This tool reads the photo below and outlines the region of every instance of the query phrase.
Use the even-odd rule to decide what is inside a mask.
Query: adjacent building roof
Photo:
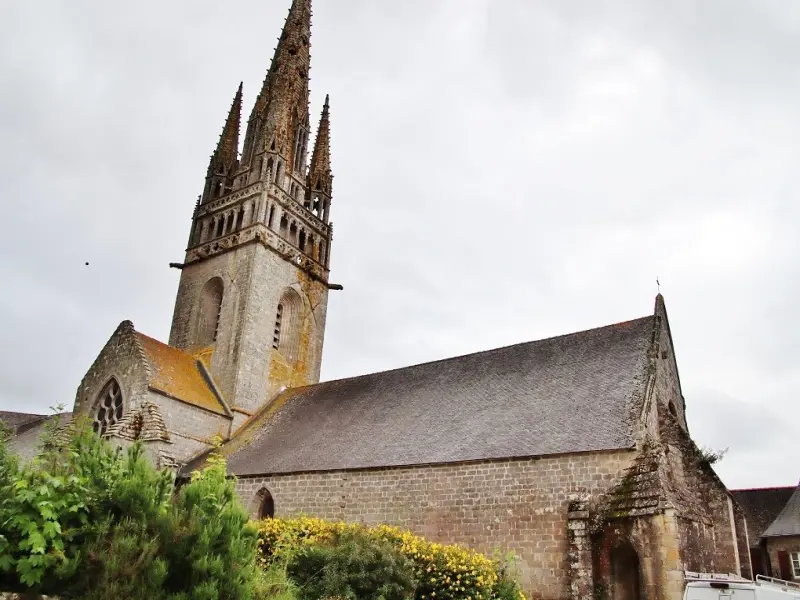
[[[203,367],[197,358],[183,351],[140,333],[136,332],[137,339],[143,348],[151,367],[150,387],[169,396],[212,412],[219,414],[227,415],[228,411],[215,391],[208,375],[202,371]]]
[[[635,409],[644,399],[648,349],[653,335],[654,317],[647,317],[586,331],[395,370],[286,390],[264,411],[251,420],[226,447],[230,472],[241,475],[348,469],[457,462],[629,448],[634,446],[632,427]]]
[[[0,421],[3,421],[15,431],[28,425],[33,424],[46,418],[46,415],[24,413],[14,412],[0,411]]]
[[[800,536],[800,485],[793,492],[791,496],[775,519],[767,528],[763,533],[761,537]]]
[[[746,517],[748,537],[751,546],[755,547],[766,530],[779,514],[791,497],[796,488],[790,487],[776,487],[753,489],[732,490],[731,494],[744,512]]]

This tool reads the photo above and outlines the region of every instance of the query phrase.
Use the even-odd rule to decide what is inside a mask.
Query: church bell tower
[[[329,221],[333,178],[330,165],[329,100],[323,107],[310,164],[306,161],[310,128],[309,92],[311,0],[293,0],[272,62],[249,117],[241,156],[238,151],[243,87],[238,88],[216,149],[210,159],[203,191],[194,210],[189,241],[179,285],[169,343],[204,359],[226,402],[235,410],[235,427],[285,388],[318,383],[326,317],[332,225]]]

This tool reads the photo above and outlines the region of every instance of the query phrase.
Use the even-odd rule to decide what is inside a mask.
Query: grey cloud
[[[323,377],[341,377],[549,336],[640,316],[651,312],[657,275],[666,296],[692,429],[701,443],[732,447],[719,472],[731,486],[793,484],[798,472],[786,455],[794,429],[800,340],[793,322],[798,280],[800,118],[798,114],[800,9],[792,3],[738,0],[722,2],[458,0],[423,1],[315,0],[311,109],[318,116],[325,93],[331,93],[335,182],[333,279],[346,287],[331,297]],[[70,402],[79,379],[120,320],[129,318],[147,334],[167,338],[178,277],[166,264],[182,258],[192,207],[235,88],[243,80],[247,113],[260,85],[289,2],[96,3],[86,0],[3,3],[0,18],[7,27],[0,41],[0,192],[5,210],[0,256],[5,292],[1,297],[0,407],[44,411],[56,401]]]

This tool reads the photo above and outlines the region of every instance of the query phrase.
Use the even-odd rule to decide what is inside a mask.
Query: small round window
[[[121,419],[123,414],[123,402],[121,390],[116,380],[112,379],[104,388],[99,397],[96,410],[93,421],[93,427],[94,431],[102,436],[106,435],[109,429]]]

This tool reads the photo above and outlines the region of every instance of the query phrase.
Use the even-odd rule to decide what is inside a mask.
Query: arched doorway
[[[268,489],[264,487],[257,492],[251,503],[250,508],[251,517],[260,520],[274,517],[275,511],[274,499]]]
[[[640,563],[638,555],[632,545],[626,541],[612,549],[611,554],[612,600],[643,600],[641,589]]]

